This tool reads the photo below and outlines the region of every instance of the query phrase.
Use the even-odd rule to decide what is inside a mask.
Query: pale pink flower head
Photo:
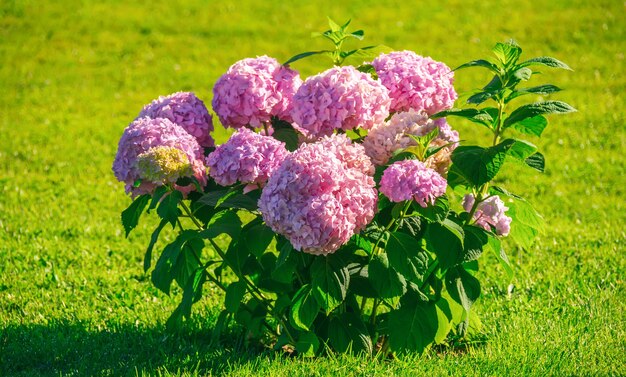
[[[396,162],[389,166],[383,173],[380,183],[380,191],[393,202],[400,202],[413,199],[422,207],[426,207],[433,204],[437,198],[445,194],[447,183],[445,179],[433,169],[427,167],[421,162],[417,160],[405,160]]]
[[[287,238],[295,249],[314,254],[331,254],[344,244],[356,233],[360,232],[374,217],[377,203],[377,194],[373,177],[362,172],[360,167],[349,168],[350,163],[343,160],[336,153],[343,146],[329,147],[329,143],[342,143],[340,139],[330,138],[317,143],[305,144],[288,156],[270,178],[263,190],[259,202],[259,208],[266,223],[271,229]]]
[[[394,114],[389,121],[381,124],[372,129],[365,138],[362,144],[366,153],[376,165],[385,165],[397,150],[418,144],[410,135],[419,136],[424,136],[438,127],[438,135],[431,143],[432,147],[444,147],[425,161],[426,165],[434,169],[441,174],[445,175],[450,164],[450,155],[457,145],[459,140],[458,131],[453,131],[444,118],[430,120],[426,112],[411,111]]]
[[[496,195],[489,197],[478,204],[473,216],[476,225],[481,227],[486,230],[491,231],[493,226],[493,228],[498,235],[507,236],[510,231],[510,225],[512,218],[505,215],[505,212],[509,209],[504,204],[504,202]],[[469,194],[464,197],[462,205],[466,212],[470,212],[476,200],[472,194]]]
[[[307,78],[294,95],[292,115],[294,126],[308,138],[314,139],[332,134],[335,129],[348,130],[360,127],[367,130],[384,121],[389,114],[390,101],[387,89],[377,80],[372,79],[370,75],[359,71],[350,65],[342,67],[334,67],[317,75]]]
[[[209,174],[219,185],[226,186],[239,182],[259,187],[264,185],[272,174],[289,153],[285,148],[285,144],[271,137],[258,134],[246,128],[241,128],[231,136],[227,142],[217,147],[207,158],[207,165],[209,169]]]
[[[428,57],[423,57],[411,51],[397,51],[386,54],[382,54],[371,63],[384,86],[389,89],[391,100],[390,112],[398,112],[411,110],[424,111],[430,115],[451,108],[458,96],[453,87],[453,73],[449,67]]]
[[[297,71],[281,65],[276,59],[265,56],[255,58],[247,58],[239,61],[230,67],[226,73],[219,78],[213,89],[213,108],[224,127],[239,128],[248,125],[259,128],[265,123],[269,123],[274,116],[291,123],[290,111],[291,112],[293,95],[302,82]]]
[[[346,164],[346,167],[357,170],[365,174],[370,175],[374,175],[375,168],[362,145],[357,143],[353,143],[345,134],[335,134],[323,137],[318,141],[322,146],[323,148],[328,150],[339,159]]]
[[[191,92],[178,92],[167,96],[161,96],[144,107],[138,117],[165,118],[180,126],[197,139],[198,143],[203,147],[213,147],[214,141],[210,134],[213,130],[212,116],[209,113],[204,103]]]
[[[126,192],[134,196],[153,192],[154,188],[169,183],[187,173],[196,178],[200,184],[206,184],[206,167],[204,167],[202,149],[196,139],[181,127],[164,118],[152,118],[144,117],[134,121],[126,128],[119,142],[116,156],[113,165],[113,170],[117,179],[126,184]],[[188,187],[176,187],[186,193],[193,189],[193,184]],[[186,162],[183,157],[187,158]]]

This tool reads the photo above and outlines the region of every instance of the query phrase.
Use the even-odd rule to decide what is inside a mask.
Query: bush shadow
[[[116,376],[150,374],[159,370],[196,372],[200,374],[223,374],[236,365],[252,361],[271,351],[260,347],[245,346],[242,335],[231,333],[223,334],[220,342],[212,342],[212,329],[200,329],[186,330],[176,333],[167,333],[161,328],[140,328],[130,325],[113,325],[101,330],[94,330],[85,325],[77,323],[56,322],[48,325],[10,325],[0,330],[0,376],[9,376],[109,375]]]

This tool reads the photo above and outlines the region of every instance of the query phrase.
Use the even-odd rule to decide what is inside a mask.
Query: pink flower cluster
[[[375,164],[380,165],[386,164],[395,151],[418,144],[408,135],[424,136],[438,127],[438,135],[430,144],[435,147],[447,146],[426,160],[426,165],[436,170],[444,176],[450,163],[450,154],[456,147],[459,140],[458,131],[453,131],[444,118],[431,120],[425,112],[412,111],[395,113],[389,121],[381,124],[373,128],[362,142],[367,154]]]
[[[412,110],[425,111],[430,115],[452,107],[458,96],[453,87],[453,72],[444,64],[427,57],[423,57],[411,51],[400,51],[383,54],[373,60],[372,64],[384,86],[389,90],[391,99],[390,111],[397,112]]]
[[[210,147],[214,145],[214,141],[210,134],[213,130],[212,118],[203,102],[191,92],[179,92],[166,96],[161,96],[144,107],[138,118],[146,117],[153,118],[165,118],[180,126],[186,131],[197,139],[198,143],[203,147]]]
[[[126,184],[126,192],[135,196],[152,192],[155,187],[168,183],[161,181],[149,181],[138,166],[138,157],[148,152],[154,148],[163,147],[169,147],[181,150],[187,157],[194,177],[201,183],[206,183],[206,169],[203,162],[202,149],[194,137],[181,127],[164,118],[146,118],[138,118],[126,128],[119,142],[117,153],[113,165],[113,170],[117,179]],[[136,181],[142,181],[139,186],[135,187]]]
[[[293,97],[293,108],[291,113],[295,127],[309,139],[314,139],[332,134],[335,129],[349,130],[359,127],[368,130],[385,120],[389,113],[390,99],[387,89],[378,81],[371,78],[368,74],[361,72],[350,66],[332,68],[317,75],[307,78]]]
[[[375,183],[371,176],[362,172],[360,163],[354,164],[354,161],[363,161],[366,156],[351,158],[346,157],[357,153],[359,149],[355,148],[342,156],[340,151],[349,149],[344,138],[334,135],[315,143],[305,144],[288,156],[270,178],[261,195],[259,202],[259,208],[266,223],[273,230],[289,239],[294,248],[312,254],[328,254],[333,252],[349,240],[351,236],[364,228],[374,218],[377,201],[377,193],[374,187]]]
[[[222,124],[226,127],[239,128],[248,125],[259,128],[265,123],[269,122],[273,116],[291,122],[292,97],[302,82],[297,72],[280,64],[276,59],[265,56],[254,58],[247,58],[237,62],[229,68],[227,72],[219,78],[213,89],[214,96],[212,105]]]
[[[231,136],[227,142],[219,146],[208,156],[207,161],[210,176],[219,184],[223,186],[228,186],[238,182],[263,186],[289,153],[286,149],[284,143],[271,137],[258,134],[246,128],[241,128]]]
[[[495,229],[495,233],[499,235],[505,236],[509,234],[510,230],[511,217],[506,216],[505,213],[508,209],[504,204],[504,202],[497,196],[491,196],[479,203],[474,213],[473,218],[476,225],[481,227],[486,230],[491,231],[493,226]],[[473,195],[469,194],[464,197],[462,205],[467,212],[470,212],[475,203],[475,199]]]
[[[389,166],[384,172],[380,182],[380,191],[385,195],[393,202],[400,202],[413,199],[422,207],[426,207],[433,204],[437,198],[445,194],[447,183],[445,179],[434,170],[425,166],[423,163],[417,160],[406,160],[396,162]]]

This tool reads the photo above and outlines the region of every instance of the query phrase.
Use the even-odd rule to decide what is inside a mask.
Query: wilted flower
[[[361,171],[357,164],[351,169],[350,162],[341,158],[335,152],[347,147],[341,138],[331,137],[317,143],[305,144],[288,156],[270,178],[259,199],[259,208],[266,223],[276,232],[285,236],[291,243],[295,249],[314,254],[331,254],[367,225],[375,215],[377,196],[374,179]]]
[[[444,147],[425,161],[426,165],[434,169],[441,174],[445,175],[450,164],[450,154],[456,147],[459,140],[459,136],[457,131],[452,130],[444,118],[433,120],[429,119],[427,114],[423,112],[409,111],[394,114],[389,121],[381,124],[373,128],[364,139],[363,144],[365,151],[375,164],[380,165],[386,164],[395,151],[409,147],[418,143],[408,135],[423,136],[438,128],[438,135],[431,143],[432,147]]]
[[[155,187],[171,182],[171,177],[177,173],[188,172],[183,166],[188,163],[191,168],[189,176],[193,176],[202,184],[206,183],[206,169],[203,163],[202,150],[196,139],[181,127],[164,118],[138,118],[126,128],[119,142],[117,152],[112,169],[117,179],[126,184],[126,192],[134,196],[152,192]],[[160,169],[164,170],[161,175],[149,167],[159,164],[160,162],[167,163]],[[182,155],[178,152],[173,152],[172,148],[181,151],[187,158],[187,162],[179,160]],[[193,187],[184,187],[180,191],[189,191]],[[137,181],[142,183],[136,187]]]
[[[506,216],[505,213],[508,209],[504,204],[504,202],[496,195],[489,197],[478,204],[473,216],[475,224],[489,231],[495,228],[495,233],[499,235],[505,236],[509,234],[510,230],[511,217]],[[464,196],[463,207],[467,212],[470,212],[475,203],[475,199],[472,193]]]
[[[214,145],[214,141],[210,135],[213,130],[212,118],[203,102],[191,92],[178,92],[167,96],[161,96],[144,107],[138,117],[165,118],[180,126],[197,139],[198,143],[204,147],[210,147]]]
[[[277,167],[282,163],[289,153],[285,148],[285,144],[271,137],[258,134],[246,128],[241,128],[231,136],[227,142],[219,146],[208,156],[207,161],[210,176],[219,184],[223,186],[228,186],[238,182],[260,186],[264,185]]]
[[[332,134],[335,129],[349,130],[359,127],[366,129],[370,129],[375,125],[383,122],[389,113],[390,100],[387,89],[378,81],[371,78],[368,74],[361,72],[350,66],[332,68],[317,75],[309,77],[300,87],[294,96],[292,115],[294,126],[309,138],[317,138]]]
[[[391,101],[390,112],[398,112],[412,110],[425,111],[430,115],[452,107],[454,102],[458,97],[453,86],[453,72],[444,63],[438,62],[428,57],[423,57],[411,51],[406,50],[382,54],[373,60],[372,64],[384,86],[389,89]]]
[[[230,67],[226,73],[219,78],[213,89],[214,96],[212,105],[222,124],[226,127],[238,128],[248,125],[259,128],[274,116],[286,121],[291,121],[290,115],[292,104],[292,97],[302,82],[297,71],[281,65],[276,59],[265,56],[254,58],[247,58],[239,61]]]
[[[420,206],[425,207],[433,204],[437,198],[445,194],[447,183],[445,179],[433,169],[427,167],[421,162],[417,160],[405,160],[396,162],[389,166],[384,172],[380,182],[380,191],[393,202],[399,202],[414,199]]]

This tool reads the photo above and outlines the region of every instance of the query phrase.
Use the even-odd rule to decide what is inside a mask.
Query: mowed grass
[[[0,376],[48,375],[346,375],[626,375],[625,205],[625,173],[624,66],[626,11],[620,1],[459,1],[418,2],[344,1],[293,2],[253,1],[187,2],[73,1],[4,0],[0,4],[0,307]],[[352,17],[354,27],[365,29],[368,44],[382,43],[397,49],[409,49],[455,66],[472,59],[485,58],[494,43],[515,38],[525,50],[523,57],[552,55],[570,64],[576,72],[544,70],[534,83],[553,83],[567,90],[552,96],[574,105],[580,112],[553,118],[544,138],[536,141],[548,160],[544,175],[513,166],[498,177],[502,186],[529,199],[546,217],[547,229],[530,251],[508,250],[517,272],[510,280],[489,254],[482,258],[480,276],[484,293],[477,306],[488,342],[460,351],[431,352],[386,362],[348,356],[324,357],[313,360],[289,358],[247,343],[235,325],[219,344],[211,338],[222,295],[207,284],[204,299],[194,306],[193,320],[178,334],[166,334],[163,324],[180,299],[180,291],[169,297],[156,290],[142,270],[143,253],[156,218],[147,215],[131,238],[125,240],[118,215],[130,202],[110,170],[121,132],[146,103],[160,95],[191,90],[210,105],[212,84],[233,63],[241,58],[267,54],[282,61],[299,52],[326,47],[323,40],[309,38],[311,32],[325,29],[327,15],[341,21]],[[489,77],[479,70],[464,70],[455,75],[458,92],[479,88]],[[465,140],[487,142],[487,135],[475,126],[449,120]],[[327,68],[324,60],[304,60],[294,65],[305,77]],[[216,138],[223,142],[228,134],[218,126]]]

